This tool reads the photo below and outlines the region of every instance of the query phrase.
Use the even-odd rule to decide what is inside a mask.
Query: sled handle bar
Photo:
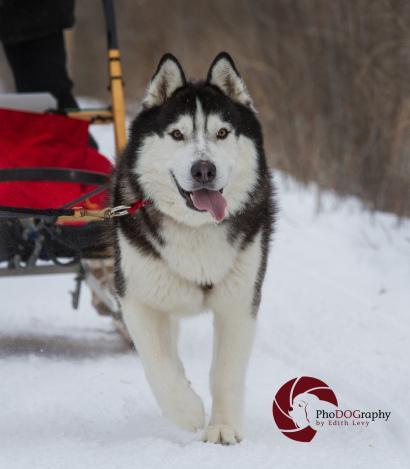
[[[12,168],[0,169],[0,182],[14,182],[18,181],[43,182],[60,182],[77,183],[87,185],[105,186],[108,185],[109,179],[109,175],[99,172],[65,168],[57,168],[43,167],[41,168]]]
[[[105,17],[108,49],[118,49],[118,45],[117,32],[114,8],[112,0],[103,0],[103,5]]]

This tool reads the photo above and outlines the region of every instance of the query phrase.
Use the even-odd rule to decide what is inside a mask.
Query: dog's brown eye
[[[170,134],[174,140],[175,140],[179,141],[184,139],[184,137],[181,131],[177,129],[174,129]]]
[[[229,133],[229,132],[226,128],[222,128],[218,131],[217,136],[217,138],[220,139],[225,139]]]

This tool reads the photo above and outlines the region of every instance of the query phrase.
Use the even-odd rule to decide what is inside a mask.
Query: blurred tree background
[[[410,2],[404,0],[115,0],[128,106],[133,113],[163,52],[171,52],[179,58],[188,76],[203,78],[214,56],[223,49],[231,53],[250,90],[264,126],[267,150],[271,164],[304,182],[314,181],[321,187],[360,197],[369,208],[389,211],[402,215],[410,215]],[[100,0],[77,0],[76,23],[70,51],[70,63],[76,94],[104,99],[107,95],[104,23]],[[2,76],[5,63],[1,60]]]

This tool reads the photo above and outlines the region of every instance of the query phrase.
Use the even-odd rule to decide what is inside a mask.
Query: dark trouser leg
[[[15,44],[8,44],[4,45],[5,52],[13,73],[17,92],[50,92],[56,99],[58,103],[58,108],[77,108],[78,104],[72,94],[72,83],[68,75],[66,68],[66,55],[63,35],[62,31],[47,36]]]
[[[46,36],[14,44],[5,44],[4,47],[7,58],[13,73],[16,88],[17,92],[49,92],[56,98],[59,109],[77,108],[79,107],[77,102],[72,94],[72,88],[73,84],[68,75],[66,67],[66,54],[64,42],[63,31]],[[89,145],[98,149],[98,145],[90,133],[89,136]]]

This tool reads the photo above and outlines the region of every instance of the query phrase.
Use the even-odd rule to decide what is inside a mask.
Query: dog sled
[[[107,35],[107,49],[111,105],[103,109],[77,110],[64,110],[63,115],[52,112],[38,113],[15,110],[24,106],[24,97],[17,97],[18,105],[0,105],[0,277],[69,273],[75,273],[75,287],[72,293],[72,307],[78,308],[82,283],[85,282],[92,291],[93,303],[99,313],[112,315],[115,320],[120,321],[120,311],[112,286],[112,258],[109,243],[105,234],[110,218],[128,214],[129,207],[111,208],[107,206],[109,181],[113,166],[109,160],[88,144],[88,125],[113,123],[116,152],[117,156],[126,143],[125,112],[121,66],[112,0],[103,0]],[[35,96],[30,100],[37,101],[42,97]]]

